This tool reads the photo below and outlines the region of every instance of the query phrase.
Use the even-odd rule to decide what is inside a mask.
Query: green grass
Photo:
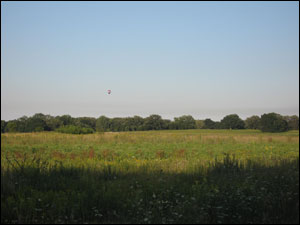
[[[208,223],[299,223],[299,131],[292,131],[284,133],[264,133],[254,130],[169,130],[161,131],[106,133],[83,135],[58,134],[54,132],[1,134],[1,223],[7,223]]]

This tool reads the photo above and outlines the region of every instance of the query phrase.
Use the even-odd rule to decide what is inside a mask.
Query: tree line
[[[299,130],[299,117],[295,115],[291,116],[285,116],[275,113],[269,113],[261,115],[260,117],[255,115],[243,120],[236,114],[231,114],[226,116],[220,121],[214,121],[210,119],[200,120],[195,120],[191,115],[184,115],[179,117],[175,117],[174,120],[163,119],[160,115],[151,115],[145,118],[138,116],[122,118],[121,117],[109,118],[105,116],[100,116],[99,118],[87,117],[82,117],[74,118],[69,115],[57,116],[45,115],[41,113],[37,113],[31,117],[24,116],[18,119],[7,121],[1,120],[1,133],[10,132],[28,132],[51,131],[55,131],[64,133],[83,134],[111,131],[111,132],[130,131],[163,130],[196,129],[258,129],[264,132],[282,132],[290,130]]]

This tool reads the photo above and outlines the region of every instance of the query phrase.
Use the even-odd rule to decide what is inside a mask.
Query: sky
[[[133,2],[1,2],[1,120],[10,120],[19,118],[24,115],[31,116],[37,113],[49,114],[53,116],[68,114],[74,117],[88,116],[97,118],[102,115],[110,117],[124,117],[137,115],[146,117],[152,114],[160,114],[165,120],[184,115],[191,115],[196,119],[206,119],[221,120],[224,116],[235,113],[244,119],[250,116],[273,112],[285,115],[299,115],[299,2]],[[110,88],[111,94],[106,93]]]

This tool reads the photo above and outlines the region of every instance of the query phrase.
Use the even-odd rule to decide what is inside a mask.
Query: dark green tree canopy
[[[7,124],[7,122],[3,120],[1,120],[1,133],[4,133],[5,132],[5,128]]]
[[[196,129],[204,129],[205,123],[204,125],[204,120],[196,120]]]
[[[288,122],[285,121],[281,115],[274,113],[269,113],[267,114],[263,114],[261,117],[261,130],[264,132],[283,132],[288,130]]]
[[[68,125],[72,125],[74,119],[69,115],[64,115],[57,118],[60,118],[58,119],[62,121],[63,125],[66,125],[64,126]]]
[[[96,129],[96,119],[92,117],[77,117],[79,118],[75,118],[74,121],[75,124],[80,127],[90,128],[94,130]]]
[[[196,123],[195,119],[192,116],[188,115],[183,115],[183,116],[176,118],[175,116],[174,121],[175,125],[177,129],[195,129],[196,127]]]
[[[236,114],[230,114],[232,115],[228,115],[224,117],[221,121],[221,127],[225,129],[243,129],[245,128],[245,124],[243,120],[239,118],[240,117]]]
[[[24,130],[25,132],[42,131],[49,131],[50,129],[47,125],[46,121],[46,117],[45,115],[41,113],[37,113],[31,117],[27,118],[24,119],[19,121],[19,123],[18,130],[23,129],[23,127],[21,129],[20,122],[21,122],[24,127]],[[21,119],[24,118],[23,116]]]
[[[159,115],[153,114],[149,116],[150,117],[145,118],[144,124],[145,130],[161,130],[163,128],[164,124],[164,122],[161,116]]]
[[[109,118],[104,116],[101,116],[97,119],[96,124],[96,130],[102,132],[106,131],[110,131],[110,120]]]
[[[299,130],[299,117],[296,115],[292,115],[294,116],[284,116],[283,118],[286,122],[287,120],[288,125],[288,129],[291,130]]]
[[[19,132],[18,129],[17,125],[17,121],[15,120],[10,120],[12,121],[8,121],[5,128],[5,132]]]
[[[254,116],[248,117],[245,121],[245,128],[248,129],[259,129],[260,127],[260,117],[255,115]]]
[[[216,124],[217,123],[210,119],[205,119],[204,122],[204,127],[202,128],[207,129],[215,129]]]
[[[262,131],[275,132],[279,132],[289,130],[299,130],[299,117],[295,115],[291,116],[284,116],[274,113],[265,114],[260,117],[258,116],[252,116],[246,119],[245,121],[241,120],[237,114],[226,115],[220,122],[209,119],[201,120],[195,120],[191,115],[184,115],[179,117],[175,117],[173,121],[166,119],[162,119],[161,115],[153,114],[146,118],[143,118],[139,116],[120,118],[121,117],[109,118],[105,116],[101,116],[97,119],[92,117],[82,117],[74,118],[69,115],[57,116],[45,115],[41,113],[37,113],[31,117],[24,116],[17,119],[8,121],[2,120],[1,123],[1,132],[26,132],[49,131],[56,131],[70,133],[91,133],[95,131],[101,132],[108,131],[114,131],[118,132],[123,131],[136,131],[151,130],[174,129],[244,129],[245,127],[248,129],[261,129]]]

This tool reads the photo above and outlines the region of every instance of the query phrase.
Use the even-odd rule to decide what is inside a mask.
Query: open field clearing
[[[283,133],[264,133],[254,130],[167,130],[159,131],[100,133],[85,135],[74,135],[51,132],[29,133],[9,133],[1,134],[1,223],[179,223],[299,223],[299,131],[291,131]]]

